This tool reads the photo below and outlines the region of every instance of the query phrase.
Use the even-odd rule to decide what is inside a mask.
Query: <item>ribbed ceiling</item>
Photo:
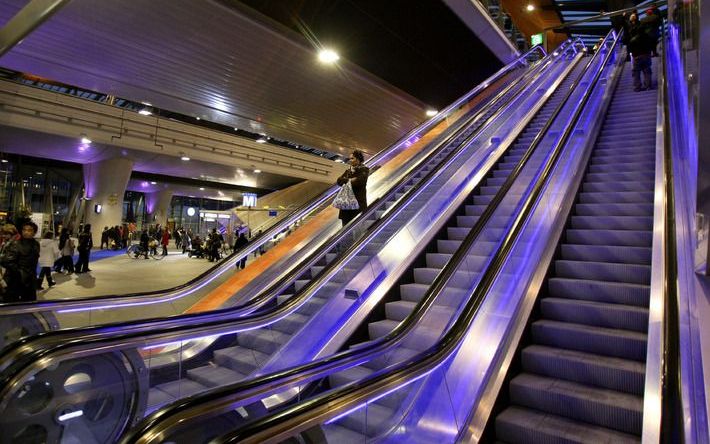
[[[269,135],[281,139],[343,153],[357,146],[371,153],[383,148],[423,120],[424,104],[345,61],[334,67],[320,65],[312,48],[300,37],[252,11],[238,11],[209,0],[74,0],[0,59],[0,66],[137,101],[149,102],[158,107]],[[1,0],[0,5],[0,23],[7,22],[26,2],[19,0]]]

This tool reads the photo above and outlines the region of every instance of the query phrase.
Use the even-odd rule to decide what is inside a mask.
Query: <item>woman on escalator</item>
[[[338,185],[343,186],[349,181],[356,199],[360,208],[353,210],[345,210],[341,209],[339,213],[339,218],[344,226],[366,209],[367,205],[366,189],[367,181],[369,174],[369,168],[364,165],[364,154],[359,150],[354,150],[349,157],[349,162],[350,166],[337,180]]]

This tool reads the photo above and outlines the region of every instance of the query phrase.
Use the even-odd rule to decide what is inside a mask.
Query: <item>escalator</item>
[[[522,132],[505,156],[494,167],[457,216],[453,218],[425,254],[417,261],[427,266],[412,269],[413,282],[399,285],[399,297],[385,305],[385,319],[371,321],[367,327],[369,340],[375,340],[388,334],[411,313],[430,288],[436,277],[446,265],[483,213],[493,197],[529,148],[531,143],[552,116],[553,112],[561,103],[566,92],[579,75],[584,65],[580,63],[565,80],[540,111]],[[433,308],[437,321],[429,321],[425,328],[420,328],[394,352],[387,356],[369,361],[365,364],[337,373],[329,378],[330,387],[341,387],[375,373],[394,363],[403,361],[414,356],[430,347],[442,333],[449,320],[468,296],[471,277],[465,275],[453,279],[450,285],[436,301]],[[341,421],[323,426],[324,439],[330,442],[364,442],[381,434],[408,391],[402,390],[398,397],[391,396],[368,406],[368,415],[348,415]],[[469,272],[479,274],[486,264],[490,255],[496,248],[505,233],[509,218],[499,214],[491,222],[469,257]],[[531,168],[537,168],[547,155],[546,146],[541,146],[530,159]],[[373,417],[381,420],[378,426]]]
[[[540,296],[538,317],[532,322],[519,357],[520,370],[508,383],[506,409],[495,418],[495,437],[497,441],[509,443],[551,442],[573,436],[576,440],[599,442],[639,442],[642,428],[644,383],[650,288],[655,159],[656,91],[633,92],[631,82],[631,66],[627,63],[597,141],[580,191],[548,280],[546,291]]]
[[[129,393],[137,390],[138,398],[147,396],[149,400],[145,404],[156,406],[167,400],[165,399],[156,399],[160,396],[166,395],[172,399],[181,398],[215,385],[241,379],[244,376],[235,375],[236,371],[227,366],[233,364],[233,360],[234,356],[230,355],[225,351],[222,363],[218,362],[217,352],[214,353],[215,359],[209,362],[208,365],[201,365],[199,361],[204,362],[205,357],[212,354],[211,349],[200,356],[189,355],[189,359],[196,358],[197,365],[190,363],[186,364],[178,358],[175,362],[175,365],[168,371],[157,370],[151,379],[155,376],[155,381],[151,381],[155,390],[151,390],[148,394],[148,387],[142,386],[138,391],[135,387],[127,388],[119,386],[126,383],[118,380],[112,381],[106,380],[105,386],[101,390],[107,391],[114,387],[123,393]],[[153,353],[159,353],[167,346],[159,342],[149,343],[144,342],[139,336],[138,332],[119,332],[117,328],[113,327],[108,327],[104,329],[98,329],[93,333],[92,340],[100,340],[99,336],[110,332],[123,334],[125,337],[120,338],[116,335],[110,347],[114,350],[119,350],[123,347],[132,348],[139,344],[145,346],[145,353],[141,357],[136,356],[130,357],[131,363],[124,362],[125,370],[133,366],[136,373],[143,373],[143,379],[147,371],[153,371],[154,359]],[[52,366],[50,370],[54,371],[58,368],[66,372],[63,379],[58,373],[52,381],[61,379],[72,382],[68,386],[72,390],[66,389],[71,393],[79,393],[83,386],[88,388],[88,384],[94,382],[90,377],[88,383],[83,379],[95,372],[89,363],[91,360],[87,358],[82,363],[77,366],[69,362],[63,368],[64,362],[57,366]],[[207,333],[212,324],[205,324],[203,336],[200,340],[206,340],[210,338],[214,342],[215,331]],[[253,351],[258,349],[252,347],[251,351],[245,352],[241,349],[236,358],[248,356],[251,359],[258,357]],[[80,416],[78,409],[59,416],[68,421]],[[174,386],[164,385],[172,383],[168,380],[176,375],[172,372],[176,370],[182,379],[180,384],[175,384]],[[181,339],[173,342],[177,342],[176,351],[176,356],[183,351],[183,340],[187,343],[188,341],[192,341],[192,337],[188,339]],[[47,411],[56,407],[63,402],[60,398],[52,399],[51,404],[46,406]],[[42,381],[46,380],[45,376],[40,371],[34,379],[34,383],[42,385]],[[69,341],[65,344],[59,345],[59,348],[72,347],[78,344]],[[109,366],[113,366],[120,369],[122,365],[120,360],[111,362]],[[223,340],[219,341],[219,346],[223,348],[226,345],[231,345],[228,340]],[[224,331],[228,332],[231,327],[222,321]],[[268,335],[273,336],[274,332],[281,332],[273,328],[268,330]],[[142,366],[134,362],[135,359],[141,359],[146,363]],[[298,327],[298,317],[295,317],[296,321],[291,323],[292,326]],[[134,400],[133,404],[139,404],[146,401]],[[75,371],[79,372],[77,378],[71,373]],[[220,319],[213,319],[211,323],[217,323]],[[505,169],[505,164],[502,169],[498,174],[502,174]],[[244,338],[249,338],[249,332],[245,333]],[[164,383],[160,383],[161,378],[167,381]],[[290,321],[286,321],[283,325],[288,325]],[[278,340],[273,342],[278,345],[280,341]],[[528,113],[530,109],[525,109],[524,112]],[[536,102],[539,96],[534,96]],[[476,202],[483,205],[486,202]],[[317,307],[319,301],[314,301]],[[229,365],[220,365],[225,362]],[[129,344],[128,336],[131,336]],[[174,329],[180,328],[176,325]],[[97,365],[96,369],[101,369]],[[110,430],[105,433],[111,433]],[[484,201],[487,199],[482,197]]]
[[[43,301],[31,304],[7,304],[0,306],[0,349],[24,337],[44,331],[70,327],[80,327],[124,320],[181,314],[193,295],[215,286],[220,277],[231,273],[239,257],[235,255],[184,285],[162,291],[139,294],[100,297],[81,300]],[[435,118],[409,133],[404,139],[370,160],[369,165],[378,166],[396,155],[421,137],[436,124],[455,113],[457,108],[477,94],[492,96],[501,88],[496,82],[508,75],[511,80],[526,70],[521,62],[533,52],[510,64]],[[255,238],[239,256],[248,255],[277,234],[288,229],[297,223],[302,226],[303,220],[318,209],[328,208],[328,198],[334,191],[330,190],[300,209],[270,230]],[[301,248],[279,262],[268,278],[275,280],[279,272],[299,260],[307,249]],[[372,194],[376,197],[386,192],[385,184],[408,169],[406,163],[391,171],[391,177],[383,177],[378,191]],[[461,117],[461,123],[471,119],[486,103],[474,106]],[[329,226],[320,236],[315,236],[320,243],[336,231]],[[419,157],[425,156],[428,152],[426,147]],[[437,140],[442,140],[447,136],[446,131]],[[253,290],[252,286],[245,289],[245,293]],[[416,164],[417,156],[409,161]]]

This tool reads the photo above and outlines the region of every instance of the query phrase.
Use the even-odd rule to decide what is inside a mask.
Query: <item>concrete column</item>
[[[168,189],[163,190],[150,193],[145,193],[145,200],[150,224],[161,224],[161,226],[166,226],[171,200],[173,195],[172,191]]]
[[[85,189],[86,206],[84,221],[92,225],[93,242],[95,246],[99,246],[101,234],[104,226],[111,226],[120,225],[122,221],[123,200],[127,184],[131,176],[133,161],[126,158],[116,158],[83,165],[83,170]],[[101,205],[101,213],[96,213],[96,205]]]

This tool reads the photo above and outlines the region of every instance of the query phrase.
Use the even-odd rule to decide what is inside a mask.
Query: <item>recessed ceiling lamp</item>
[[[533,11],[534,9],[535,11],[535,6],[533,4],[529,4],[526,6],[526,10],[529,12]]]
[[[152,185],[156,185],[158,183],[156,181],[152,181],[150,182]]]
[[[36,174],[39,175],[43,175],[43,172],[39,171],[37,171]]]
[[[148,116],[152,114],[152,113],[149,108],[144,108],[140,110],[137,112],[141,115]]]
[[[438,110],[437,110],[430,109],[426,111],[426,116],[428,117],[432,117],[438,114]]]
[[[4,159],[0,160],[1,163],[8,163],[8,160],[7,159]]]
[[[206,189],[204,187],[200,187],[199,189],[200,191],[204,191]]]
[[[258,143],[262,144],[267,142],[267,138],[266,137],[262,137],[258,139],[257,138],[256,143]]]
[[[258,174],[262,172],[260,169],[255,169],[252,171],[256,174]]]
[[[92,140],[85,136],[82,136],[81,141],[81,143],[86,144],[91,144],[92,142]]]
[[[332,64],[338,61],[340,57],[339,57],[338,53],[331,49],[323,48],[318,52],[318,58],[321,63],[328,64]]]
[[[183,154],[181,156],[181,160],[184,161],[189,161],[190,159],[191,158]]]
[[[200,120],[202,119],[198,116],[197,115],[196,120],[200,121],[198,120]]]

